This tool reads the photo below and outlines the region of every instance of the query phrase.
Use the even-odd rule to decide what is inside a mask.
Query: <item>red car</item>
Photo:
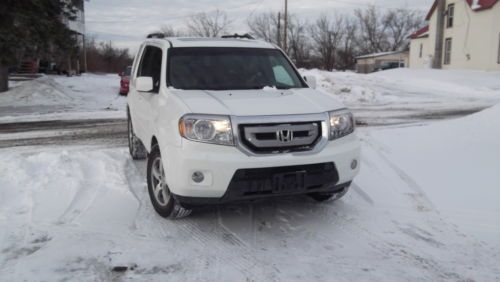
[[[129,91],[129,85],[131,70],[131,68],[133,67],[129,66],[121,73],[120,74],[121,79],[120,82],[120,95],[127,95]]]

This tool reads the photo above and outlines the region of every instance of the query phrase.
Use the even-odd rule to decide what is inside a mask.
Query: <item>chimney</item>
[[[435,69],[441,69],[442,67],[443,55],[442,57],[443,52],[444,32],[445,19],[446,7],[446,0],[437,0],[437,17],[436,38],[435,45],[433,62],[432,67]]]

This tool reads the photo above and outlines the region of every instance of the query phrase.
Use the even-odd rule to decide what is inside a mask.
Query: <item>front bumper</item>
[[[296,154],[292,153],[260,156],[248,156],[235,147],[201,143],[183,140],[181,147],[171,146],[165,146],[161,148],[167,181],[171,192],[181,200],[188,198],[214,198],[224,202],[224,197],[228,195],[231,182],[237,171],[245,169],[271,169],[279,167],[301,166],[328,163],[332,163],[336,171],[336,179],[329,182],[327,186],[317,188],[321,189],[340,188],[345,184],[349,184],[359,171],[359,165],[352,169],[351,165],[354,159],[359,163],[360,145],[355,133],[337,140],[329,142],[321,151],[310,154]],[[193,172],[202,172],[205,180],[196,184],[192,179]],[[295,193],[316,192],[312,190],[293,192]],[[254,195],[258,198],[263,195]]]

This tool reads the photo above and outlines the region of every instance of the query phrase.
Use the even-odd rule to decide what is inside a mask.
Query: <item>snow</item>
[[[500,118],[500,104],[477,114],[461,119],[437,123],[427,126],[380,130],[366,133],[362,135],[366,145],[364,149],[378,151],[380,155],[410,179],[412,184],[422,192],[439,212],[452,220],[452,222],[467,232],[488,243],[500,247],[500,150],[498,146],[500,142],[500,128],[497,123]],[[369,178],[366,185],[373,183],[373,179]]]
[[[145,161],[132,161],[121,139],[107,145],[83,145],[75,140],[72,146],[60,145],[0,148],[0,281],[95,281],[131,280],[136,281],[478,281],[500,281],[500,173],[500,125],[500,103],[500,87],[499,72],[411,70],[402,69],[365,75],[346,72],[325,72],[317,70],[300,70],[304,74],[317,76],[320,89],[340,98],[366,123],[391,125],[358,127],[362,148],[361,172],[344,199],[334,203],[317,203],[305,196],[274,199],[203,208],[185,219],[172,221],[161,218],[153,210],[147,190]],[[35,81],[21,83],[0,99],[0,124],[41,120],[74,120],[124,117],[125,98],[117,96],[119,77],[89,74],[74,78],[47,76]],[[74,131],[99,130],[97,126],[86,128],[35,128],[31,131],[0,131],[0,142],[28,138],[62,138]],[[460,118],[437,121],[423,118],[424,114],[451,111],[462,112],[456,117],[484,109],[480,112]],[[114,267],[127,267],[124,272],[112,271]],[[114,132],[121,124],[113,125],[109,132]],[[104,109],[111,103],[113,110]]]
[[[402,68],[368,74],[359,74],[351,72],[329,72],[318,70],[300,70],[302,75],[311,75],[316,77],[319,90],[334,95],[343,101],[349,108],[353,110],[358,121],[363,124],[378,125],[413,123],[418,120],[425,121],[436,119],[446,116],[461,115],[478,111],[500,102],[500,72],[493,72],[462,70],[454,70],[408,69]]]
[[[345,199],[335,203],[319,204],[305,197],[294,197],[202,209],[186,219],[175,221],[166,220],[156,215],[149,201],[144,175],[145,163],[132,161],[125,149],[104,149],[95,147],[35,148],[1,151],[0,160],[0,199],[0,277],[5,281],[20,280],[105,280],[122,279],[155,281],[176,280],[240,281],[245,280],[327,280],[332,277],[342,281],[363,280],[468,280],[491,281],[499,278],[498,244],[479,241],[442,216],[440,202],[430,202],[426,195],[433,187],[421,186],[422,190],[412,186],[409,175],[403,177],[374,149],[366,143],[362,173]],[[129,267],[124,273],[110,271],[117,266]]]
[[[0,94],[0,122],[8,121],[19,118],[23,118],[27,120],[52,120],[56,116],[68,113],[76,118],[96,118],[125,117],[126,101],[126,96],[119,96],[119,86],[120,76],[111,74],[106,75],[88,74],[74,77],[58,76],[45,76],[31,81],[17,82],[13,85],[9,91]]]
[[[388,52],[382,52],[369,54],[356,57],[356,59],[372,58],[377,57],[389,55],[402,53],[405,51],[392,51]]]
[[[269,86],[265,86],[261,89],[264,91],[274,91],[278,89],[274,86],[273,87]]]

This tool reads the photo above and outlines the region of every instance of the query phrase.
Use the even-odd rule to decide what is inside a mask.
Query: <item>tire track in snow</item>
[[[432,211],[437,212],[434,205],[419,184],[405,172],[395,164],[386,157],[382,152],[391,152],[388,148],[372,139],[367,138],[363,138],[363,143],[371,147],[373,152],[375,152],[384,163],[396,173],[396,175],[414,192],[407,194],[410,198],[416,205],[416,209],[421,212],[427,212]],[[366,135],[369,136],[369,134]]]
[[[199,218],[189,217],[172,221],[157,216],[151,205],[147,189],[137,188],[135,187],[145,187],[145,182],[144,169],[140,167],[146,164],[143,162],[138,162],[129,160],[125,166],[126,174],[131,192],[140,203],[133,226],[139,233],[147,228],[151,233],[142,236],[154,236],[160,233],[162,238],[167,238],[174,232],[179,232],[181,237],[188,238],[196,242],[198,246],[202,246],[206,251],[202,256],[198,257],[197,264],[204,268],[208,265],[212,264],[214,257],[224,262],[221,266],[231,265],[241,273],[248,279],[256,281],[277,281],[274,275],[278,271],[275,269],[268,270],[269,266],[264,264],[253,254],[253,250],[241,239],[235,233],[230,231],[222,222],[219,208],[216,208],[209,217],[207,222],[205,217]],[[154,232],[151,231],[155,230],[155,226],[159,228]]]
[[[433,276],[426,278],[432,280],[437,278],[465,281],[468,279],[449,269],[438,261],[431,258],[425,258],[416,254],[406,245],[399,245],[392,242],[374,232],[359,224],[356,220],[348,219],[346,215],[342,215],[338,212],[331,212],[332,207],[327,203],[321,203],[315,212],[320,212],[324,218],[328,218],[330,222],[348,234],[357,237],[359,241],[368,243],[372,250],[380,254],[380,257],[387,257],[389,254],[389,258],[393,259],[397,257],[405,261],[405,265],[418,265],[419,269]],[[429,247],[440,249],[445,248],[445,245],[437,247],[434,245]],[[355,231],[351,230],[348,228],[354,228]]]

